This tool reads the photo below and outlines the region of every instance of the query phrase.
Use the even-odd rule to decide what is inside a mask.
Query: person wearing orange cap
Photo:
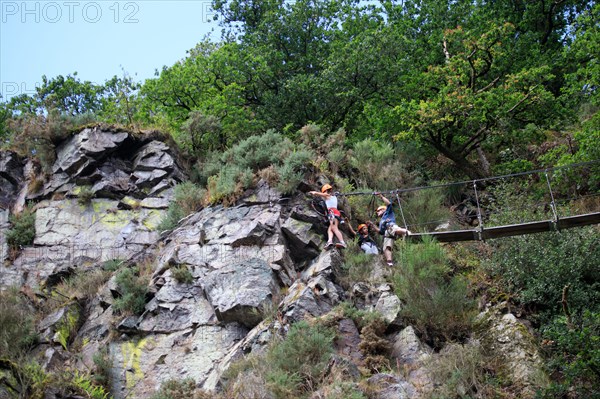
[[[394,241],[397,237],[403,237],[412,234],[408,229],[402,228],[396,224],[392,203],[387,198],[380,193],[374,193],[374,195],[378,195],[385,205],[378,207],[376,211],[377,215],[380,219],[379,226],[372,224],[370,224],[379,234],[384,235],[383,248],[383,252],[388,266],[393,266],[392,255],[392,249]]]
[[[328,229],[328,241],[324,248],[327,249],[334,245],[333,241],[334,234],[338,241],[335,246],[339,248],[346,248],[346,244],[344,240],[341,232],[339,229],[339,224],[341,220],[341,215],[338,209],[338,202],[337,198],[333,193],[333,186],[326,184],[321,187],[321,192],[311,191],[308,193],[313,196],[317,196],[323,198],[326,204],[328,211],[329,226]]]
[[[356,236],[359,246],[364,253],[377,255],[379,252],[377,244],[369,234],[369,229],[367,224],[359,224],[356,233],[352,228],[350,224],[348,224],[349,229],[352,234]]]

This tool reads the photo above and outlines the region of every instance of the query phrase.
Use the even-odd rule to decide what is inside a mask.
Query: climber
[[[403,237],[412,234],[409,230],[398,226],[395,222],[395,217],[392,204],[382,193],[374,193],[373,195],[379,196],[385,205],[383,205],[377,208],[376,213],[380,219],[379,226],[377,226],[371,222],[368,222],[369,226],[382,235],[384,235],[383,248],[384,257],[388,266],[393,266],[392,255],[392,249],[394,241],[397,237]]]
[[[329,221],[329,225],[327,233],[328,235],[328,240],[325,249],[327,249],[334,245],[333,240],[334,234],[338,241],[335,246],[339,248],[346,248],[346,244],[339,229],[339,224],[341,220],[341,215],[338,209],[338,199],[333,193],[332,185],[326,184],[321,188],[321,192],[313,191],[308,192],[310,195],[322,198],[325,202],[327,209],[327,216]]]
[[[356,231],[352,228],[350,223],[348,223],[348,227],[351,234],[357,237],[357,239],[359,246],[364,253],[377,255],[379,252],[377,244],[373,238],[369,234],[369,229],[367,224],[359,224]]]

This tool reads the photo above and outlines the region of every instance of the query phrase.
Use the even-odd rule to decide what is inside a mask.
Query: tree
[[[140,109],[140,102],[137,94],[141,86],[141,84],[134,81],[130,75],[123,71],[123,77],[121,78],[114,76],[104,84],[104,95],[101,99],[101,106],[99,110],[100,117],[105,121],[111,123],[115,123],[127,126],[133,126],[138,113]]]
[[[42,85],[36,88],[36,93],[31,96],[24,94],[17,96],[11,98],[10,105],[17,113],[24,114],[46,114],[51,110],[58,110],[61,114],[73,116],[88,113],[93,113],[97,111],[101,108],[101,100],[104,90],[104,86],[94,84],[88,81],[81,82],[77,77],[77,71],[71,75],[64,76],[60,75],[52,79],[42,76]]]
[[[506,24],[492,27],[482,35],[459,28],[447,31],[445,40],[447,56],[446,64],[432,66],[419,77],[420,90],[415,98],[403,100],[394,110],[406,128],[396,138],[416,138],[431,146],[453,162],[461,170],[471,178],[482,178],[487,172],[470,161],[469,157],[481,148],[492,135],[509,134],[512,130],[530,123],[550,123],[549,112],[554,106],[554,98],[543,83],[551,78],[548,67],[533,67],[513,73],[502,68],[511,54],[505,51],[503,44],[514,31],[512,25]]]

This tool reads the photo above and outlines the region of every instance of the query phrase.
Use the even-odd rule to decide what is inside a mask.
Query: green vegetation
[[[14,249],[18,249],[22,246],[32,245],[35,237],[35,211],[30,207],[26,207],[21,213],[10,215],[9,220],[11,226],[6,233],[6,241],[9,246]]]
[[[222,40],[199,42],[182,60],[161,69],[153,79],[136,83],[125,71],[101,84],[80,80],[76,73],[43,79],[33,94],[25,94],[0,102],[0,144],[34,160],[42,173],[31,183],[30,194],[37,192],[55,162],[55,147],[89,124],[113,124],[133,130],[162,130],[182,152],[182,164],[190,166],[191,180],[176,185],[173,200],[158,230],[173,230],[182,219],[210,204],[233,205],[262,179],[289,197],[326,179],[340,191],[384,191],[600,160],[600,6],[591,0],[513,3],[426,0],[417,2],[297,1],[213,1],[212,5],[223,28]],[[405,323],[414,326],[421,338],[443,352],[435,366],[436,397],[510,397],[496,376],[494,362],[477,348],[459,345],[470,335],[477,294],[490,303],[505,301],[530,321],[541,339],[552,383],[539,397],[598,397],[600,282],[597,270],[599,228],[588,227],[498,240],[448,251],[448,246],[429,241],[418,244],[397,243],[392,284],[403,305],[401,315]],[[264,387],[277,397],[307,397],[319,387],[324,397],[367,397],[353,382],[333,381],[326,368],[332,354],[333,332],[322,326],[302,322],[291,326],[288,334],[259,355],[237,365],[239,385],[226,387],[233,398],[243,385]],[[23,396],[38,397],[59,379],[25,357],[34,340],[34,313],[23,295],[0,292],[0,350],[7,358],[2,365],[21,381]],[[48,290],[43,308],[63,306],[74,299],[90,298],[114,271],[120,297],[113,302],[115,312],[140,314],[146,305],[147,273],[114,259],[93,272],[78,273]],[[481,197],[487,226],[552,217],[551,209],[538,204],[547,193],[546,181],[529,176],[513,183],[489,183]],[[471,188],[400,193],[405,222],[417,233],[426,222],[453,220],[445,207],[462,202]],[[600,190],[600,166],[595,164],[574,172],[566,169],[552,173],[552,188],[563,209],[597,209]],[[367,373],[390,369],[385,324],[374,315],[345,307],[344,313],[360,327]],[[378,257],[363,255],[352,242],[344,255],[342,285],[368,281]],[[33,244],[36,212],[31,208],[11,217],[6,239],[14,256],[20,247]],[[64,379],[66,389],[88,397],[105,398],[109,382],[78,374]],[[353,226],[374,218],[371,196],[355,196],[344,199]],[[190,381],[167,381],[155,398],[206,397]],[[58,328],[59,341],[68,350],[77,321],[72,315]],[[171,274],[180,283],[194,282],[189,269],[180,265]],[[89,187],[80,187],[78,199],[83,206],[93,198]],[[277,304],[262,311],[276,319]],[[106,355],[97,364],[99,371],[106,369]],[[484,258],[482,264],[471,260],[471,255]],[[31,303],[44,300],[30,293]],[[574,196],[586,198],[576,203],[569,201]]]
[[[192,274],[189,269],[186,265],[179,265],[179,266],[172,268],[171,271],[172,275],[178,283],[186,284],[190,284],[193,283],[194,279]]]
[[[405,304],[401,313],[427,341],[439,348],[443,342],[464,339],[470,330],[476,310],[475,301],[469,297],[469,292],[466,281],[459,275],[453,275],[448,258],[442,246],[432,240],[424,239],[422,244],[403,244],[401,251],[402,257],[397,263],[401,266],[396,269],[393,278],[395,292]]]
[[[143,312],[146,302],[146,295],[148,287],[148,282],[147,277],[138,275],[139,271],[137,267],[121,269],[116,276],[116,282],[121,296],[115,299],[113,306],[114,310],[118,312],[125,313],[140,314]]]
[[[0,353],[9,359],[18,359],[26,352],[29,347],[37,341],[37,335],[35,329],[35,317],[31,305],[27,303],[26,299],[15,289],[10,289],[5,291],[0,291]]]
[[[174,200],[170,203],[166,214],[157,228],[160,231],[171,230],[175,228],[180,220],[192,213],[200,210],[204,203],[206,194],[206,190],[205,190],[191,182],[184,182],[175,186],[174,193]]]

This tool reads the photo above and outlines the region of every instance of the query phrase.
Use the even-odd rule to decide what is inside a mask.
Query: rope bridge
[[[504,175],[474,180],[380,192],[399,206],[398,224],[414,232],[407,239],[418,241],[425,236],[430,236],[441,242],[453,242],[490,239],[511,236],[561,230],[600,223],[600,160],[596,160],[563,166]],[[428,195],[426,190],[435,190],[445,192],[449,198],[452,193],[472,192],[470,196],[453,201],[452,208],[455,212],[455,218],[445,218],[437,220],[422,220],[423,214],[419,214],[419,209],[410,209],[410,199]],[[535,197],[535,202],[515,204],[515,198],[502,201],[507,189],[513,191],[521,189],[530,193]],[[348,197],[365,195],[372,196],[374,192],[349,192],[336,195]],[[524,215],[540,214],[539,220],[526,220]],[[507,215],[516,215],[517,220],[505,220]],[[522,195],[518,197],[521,201],[527,197]],[[462,229],[466,225],[472,228]]]

